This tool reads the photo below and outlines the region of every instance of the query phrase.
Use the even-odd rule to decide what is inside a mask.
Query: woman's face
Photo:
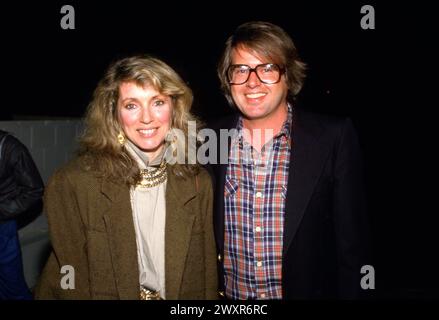
[[[118,112],[119,120],[126,137],[139,148],[145,152],[150,160],[154,159],[161,151],[164,145],[166,135],[170,129],[171,125],[171,119],[173,106],[171,97],[162,94],[150,85],[140,86],[134,82],[124,82],[119,86]]]

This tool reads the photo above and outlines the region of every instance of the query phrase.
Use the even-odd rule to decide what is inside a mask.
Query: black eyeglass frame
[[[259,80],[261,82],[265,84],[275,84],[279,82],[282,76],[285,72],[285,68],[273,63],[264,63],[266,64],[261,64],[257,65],[253,68],[245,64],[234,64],[230,65],[227,69],[227,77],[230,85],[241,85],[246,83],[249,79],[252,72],[254,72]],[[257,71],[256,70],[261,67],[265,67],[268,66],[275,66],[279,71],[279,76],[276,82],[268,82],[261,79]],[[238,82],[232,82],[230,78],[230,72],[231,68],[235,68],[236,67],[247,67],[249,71],[246,80],[242,82],[236,83]]]

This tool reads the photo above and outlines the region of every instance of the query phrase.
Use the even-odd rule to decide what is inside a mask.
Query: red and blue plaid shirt
[[[290,162],[291,142],[292,110],[288,105],[288,116],[279,133],[270,141],[263,146],[260,153],[254,149],[243,137],[243,129],[242,118],[240,118],[237,127],[237,134],[232,139],[228,165],[226,174],[224,195],[225,205],[224,264],[224,279],[226,296],[231,299],[282,299],[282,256],[285,203]]]

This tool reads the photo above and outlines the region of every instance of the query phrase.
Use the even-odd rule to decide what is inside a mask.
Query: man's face
[[[286,100],[288,89],[285,79],[285,75],[282,75],[279,82],[272,84],[265,84],[260,81],[255,72],[251,72],[248,81],[243,84],[237,85],[231,85],[231,94],[235,103],[246,119],[251,121],[254,120],[259,122],[265,120],[269,121],[287,110],[287,102]],[[271,63],[273,61],[263,61],[248,50],[244,48],[238,48],[232,51],[232,64],[244,64],[253,68],[260,64]]]

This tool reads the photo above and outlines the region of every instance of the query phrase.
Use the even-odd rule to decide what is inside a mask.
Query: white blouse
[[[149,188],[136,186],[132,186],[130,190],[131,203],[136,237],[139,272],[139,285],[149,289],[159,291],[161,298],[165,299],[165,231],[166,205],[165,201],[166,181],[156,186]],[[125,146],[129,153],[136,159],[141,169],[148,168],[148,159],[146,155],[129,141],[128,141]],[[163,156],[159,156],[158,159],[154,159],[149,165],[159,164]]]

